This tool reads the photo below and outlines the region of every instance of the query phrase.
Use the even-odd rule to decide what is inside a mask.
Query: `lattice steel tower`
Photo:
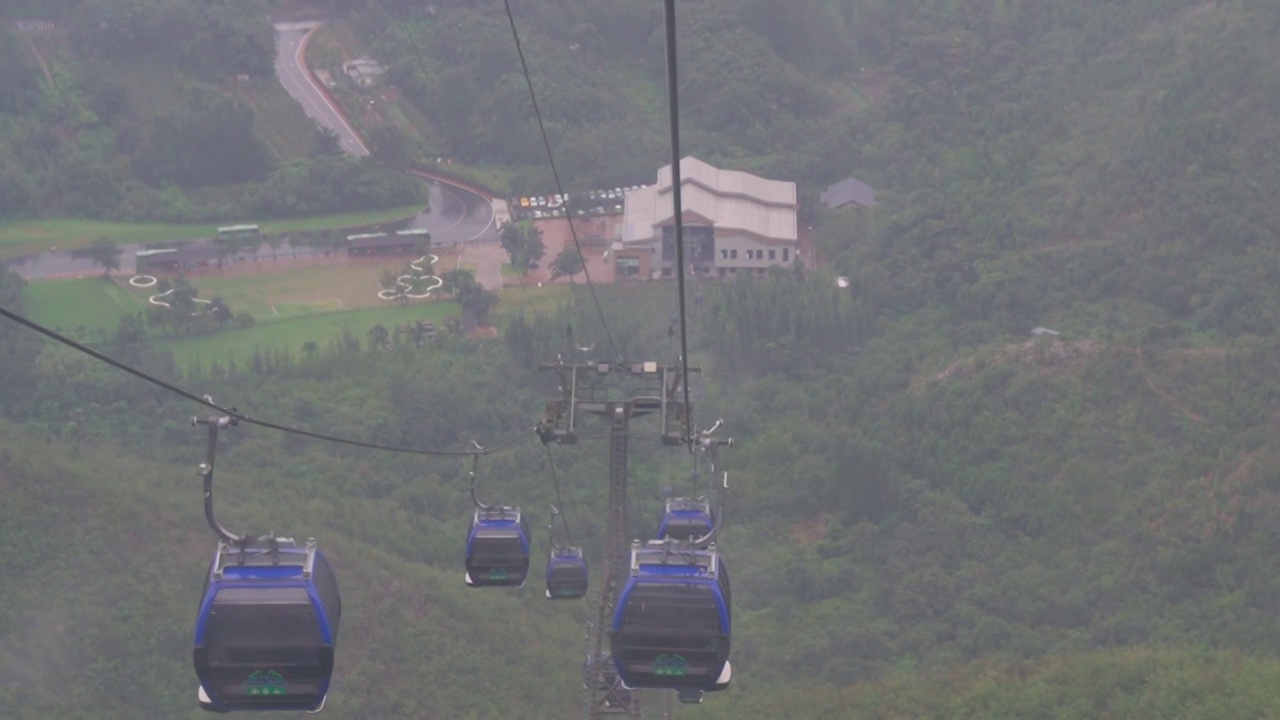
[[[609,482],[610,488],[603,570],[587,635],[584,670],[583,718],[593,720],[610,716],[641,717],[639,693],[624,687],[611,662],[605,662],[607,633],[611,624],[618,591],[625,576],[631,540],[627,517],[628,447],[631,419],[657,414],[660,422],[659,435],[664,445],[683,445],[691,435],[688,407],[679,399],[685,374],[681,366],[663,366],[653,362],[611,364],[603,362],[574,364],[559,363],[539,366],[557,373],[562,397],[547,402],[546,414],[538,429],[544,443],[575,444],[579,438],[579,418],[586,413],[608,420]],[[663,698],[664,715],[670,715],[670,698]]]

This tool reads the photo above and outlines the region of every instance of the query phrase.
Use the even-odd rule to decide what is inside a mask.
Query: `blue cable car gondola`
[[[218,429],[237,425],[234,415],[204,419],[193,418],[193,424],[209,425],[207,459],[200,469],[204,482],[206,520],[221,540],[206,579],[195,625],[193,659],[199,684],[197,698],[201,709],[217,712],[278,710],[315,712],[323,708],[333,672],[342,601],[334,573],[313,539],[298,547],[291,539],[233,534],[215,520],[212,491]]]
[[[630,575],[617,600],[610,633],[610,647],[620,677],[630,687],[717,691],[728,687],[731,677],[730,660],[731,608],[728,572],[714,544],[701,549],[669,539],[633,544]]]
[[[528,522],[518,507],[481,507],[476,510],[466,545],[466,584],[471,587],[521,587],[526,579],[530,563],[530,534]]]
[[[589,582],[589,575],[587,562],[582,547],[553,547],[550,552],[545,575],[546,585],[546,597],[553,600],[566,599],[582,599],[586,594]]]
[[[672,538],[677,540],[690,541],[710,537],[715,526],[715,513],[706,499],[670,498],[666,502],[665,512],[657,532],[658,539]]]
[[[195,629],[194,665],[200,684],[198,698],[202,708],[217,712],[278,710],[317,711],[323,707],[333,670],[341,604],[336,579],[328,562],[311,539],[301,548],[284,538],[271,540],[269,545],[221,543],[208,575]]]
[[[571,545],[562,546],[555,543],[555,532],[556,518],[560,517],[563,521],[566,537],[572,543],[567,521],[556,506],[552,506],[550,522],[548,526],[548,535],[552,543],[545,574],[546,590],[546,597],[553,600],[570,599],[579,599],[585,596],[589,582],[588,565],[582,547]]]

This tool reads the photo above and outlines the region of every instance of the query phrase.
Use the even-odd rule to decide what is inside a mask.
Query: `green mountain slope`
[[[7,506],[0,530],[6,550],[0,568],[6,580],[0,621],[6,656],[0,674],[0,711],[9,718],[65,717],[160,718],[196,716],[190,650],[194,614],[214,543],[200,509],[199,479],[190,465],[127,459],[107,449],[76,450],[64,444],[47,444],[8,424],[0,469]],[[263,521],[268,514],[282,533],[317,537],[337,569],[344,600],[338,671],[327,711],[338,717],[497,717],[513,707],[530,706],[527,717],[565,717],[574,707],[581,660],[579,617],[569,608],[548,608],[537,586],[513,593],[482,593],[463,587],[459,543],[413,540],[418,519],[389,503],[352,504],[331,493],[342,486],[342,469],[332,475],[313,475],[307,483],[330,488],[315,498],[251,472],[229,452],[220,468],[224,521],[237,527],[242,517]],[[397,528],[409,544],[394,550],[367,535],[374,525]],[[347,532],[338,530],[342,514],[363,518]]]
[[[370,160],[336,159],[340,152],[274,78],[274,39],[266,2],[211,2],[194,4],[169,0],[84,0],[53,5],[37,15],[52,15],[52,29],[14,30],[7,21],[0,23],[0,216],[0,220],[68,216],[110,220],[182,222],[228,222],[228,218],[301,216],[418,204],[426,196],[419,182]]]
[[[812,184],[838,166],[871,180],[882,193],[879,209],[812,214],[827,268],[700,286],[690,323],[695,361],[706,367],[697,419],[725,418],[739,445],[727,454],[731,489],[723,547],[735,573],[734,689],[681,717],[1271,717],[1276,672],[1280,447],[1274,440],[1280,401],[1275,203],[1268,202],[1280,159],[1272,109],[1280,24],[1269,2],[872,2],[851,3],[848,22],[893,40],[848,56],[875,60],[887,87],[874,106],[811,135],[779,111],[774,141],[721,155],[790,170]],[[5,334],[2,397],[12,422],[1,427],[0,563],[0,715],[162,717],[190,713],[189,623],[211,539],[203,528],[194,472],[202,438],[183,423],[190,408],[59,349],[32,356]],[[336,562],[348,603],[331,712],[337,717],[570,717],[576,709],[585,607],[549,606],[536,592],[472,593],[461,587],[460,556],[469,508],[465,463],[392,457],[315,444],[246,427],[230,435],[220,468],[226,521],[319,538]],[[529,427],[556,388],[529,368],[573,343],[617,344],[623,356],[674,358],[666,317],[675,304],[669,284],[598,289],[613,339],[602,333],[585,289],[556,317],[513,320],[500,341],[448,337],[426,350],[364,351],[361,337],[340,337],[311,359],[259,354],[243,366],[177,371],[158,348],[114,347],[163,375],[270,419],[380,442],[455,448]],[[588,548],[601,547],[604,448],[595,440],[556,452],[569,512]],[[532,441],[480,463],[481,492],[542,512],[554,499],[543,449]],[[688,478],[687,457],[636,439],[632,459],[636,534],[652,527],[661,487]],[[842,78],[818,44],[809,58],[779,35],[768,46]],[[443,2],[476,32],[502,24]],[[502,59],[470,45],[503,84]],[[1030,339],[1036,325],[1058,328],[1062,336]],[[491,119],[499,129],[520,126],[515,114]],[[703,20],[739,29],[731,14]],[[418,78],[443,85],[466,77]]]

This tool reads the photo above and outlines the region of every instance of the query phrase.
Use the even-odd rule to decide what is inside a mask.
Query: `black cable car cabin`
[[[466,584],[471,587],[518,587],[524,585],[530,564],[530,534],[528,522],[518,507],[492,507],[476,509],[466,548]]]
[[[585,596],[589,582],[589,575],[587,562],[581,547],[553,547],[550,552],[545,575],[546,587],[546,597],[553,600],[566,599],[579,599]]]
[[[731,603],[728,572],[713,543],[706,548],[696,548],[670,540],[655,540],[645,545],[633,544],[630,576],[618,598],[610,634],[610,645],[619,675],[630,687],[714,691],[726,689],[732,676],[729,660],[731,628]]]
[[[280,710],[316,712],[323,707],[332,674],[342,604],[335,575],[312,539],[302,548],[283,538],[245,545],[220,543],[206,582],[195,630],[194,666],[200,683],[198,697],[201,708],[215,712]]]
[[[665,512],[657,533],[659,540],[669,537],[679,540],[690,541],[710,536],[715,524],[715,515],[708,500],[681,498],[669,498],[666,502]]]

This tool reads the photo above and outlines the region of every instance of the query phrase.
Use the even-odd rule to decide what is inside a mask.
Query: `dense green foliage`
[[[877,318],[892,317],[937,303],[950,309],[952,343],[969,348],[1043,324],[1089,335],[1146,332],[1155,324],[1169,338],[1201,330],[1229,336],[1267,334],[1276,328],[1275,265],[1280,213],[1265,191],[1280,175],[1280,125],[1276,124],[1275,81],[1280,64],[1273,7],[1258,2],[1093,4],[1088,11],[1022,12],[1019,24],[980,12],[956,17],[965,25],[945,35],[926,24],[906,39],[891,68],[894,81],[870,114],[870,131],[854,162],[889,200],[870,213],[836,213],[817,218],[823,251]]]
[[[807,207],[826,267],[689,287],[698,422],[722,417],[739,444],[725,455],[731,475],[723,548],[734,569],[734,689],[681,717],[1231,718],[1275,716],[1280,490],[1277,209],[1267,193],[1280,177],[1280,126],[1273,119],[1280,54],[1275,6],[1260,0],[790,2],[687,2],[687,36],[689,116],[726,127],[689,131],[690,150],[801,181],[804,194],[853,171],[878,188],[880,207],[829,211]],[[0,429],[0,543],[0,642],[29,664],[0,664],[0,715],[141,717],[191,708],[190,615],[209,548],[191,468],[202,437],[186,425],[189,405],[65,349],[42,347],[17,328],[0,325],[0,406],[11,419]],[[567,717],[576,710],[584,607],[546,604],[534,584],[520,592],[464,592],[460,556],[468,509],[465,462],[394,456],[317,443],[246,426],[228,434],[220,468],[226,521],[319,537],[338,562],[348,609],[331,709],[336,716]],[[606,335],[585,287],[553,316],[514,317],[498,341],[451,336],[384,349],[378,333],[319,338],[304,358],[276,352],[179,368],[158,341],[126,325],[97,345],[256,416],[377,442],[462,449],[473,439],[492,444],[531,425],[556,386],[531,367],[586,345],[605,357],[675,359],[672,285],[596,287],[609,327]],[[548,99],[548,119],[576,178],[602,179],[661,162],[656,15],[641,3],[567,0],[526,8],[527,48],[547,97],[594,99],[581,116]],[[432,116],[452,150],[473,160],[537,161],[503,18],[488,3],[438,2],[432,17],[417,3],[382,1],[353,17],[390,61],[395,82]],[[526,506],[540,527],[555,496],[543,449],[531,438],[480,463],[481,495]],[[601,442],[554,449],[569,518],[598,566],[606,463]],[[634,534],[653,530],[661,487],[688,478],[689,458],[636,433],[631,453]],[[865,65],[884,93],[856,115],[836,110],[813,92]],[[761,90],[744,87],[741,62],[761,67]],[[15,308],[20,285],[2,276],[0,302]],[[592,54],[581,64],[562,49],[575,41]],[[475,88],[450,108],[430,103]],[[1036,324],[1064,334],[1031,339]]]
[[[80,5],[74,20],[76,42],[90,47],[98,57],[177,65],[188,72],[211,78],[242,73],[264,75],[271,74],[274,48],[270,26],[263,22],[267,9],[264,0],[211,0],[194,4],[180,0],[89,0]]]
[[[639,3],[563,0],[516,7],[523,47],[563,178],[573,187],[646,181],[664,156],[666,115],[662,112],[664,72],[660,7]],[[452,156],[474,163],[532,166],[541,164],[543,150],[502,3],[436,3],[433,15],[416,3],[336,3],[338,9],[351,9],[350,22],[390,66],[390,79],[427,118],[440,145],[427,154]],[[816,139],[850,132],[850,117],[830,112],[837,105],[824,85],[829,79],[805,74],[774,51],[768,38],[754,32],[747,19],[762,6],[709,0],[692,3],[682,11],[682,88],[688,150],[711,158],[757,158],[796,149],[796,141],[806,135]],[[547,182],[544,172],[532,169],[515,183]],[[816,1],[810,9],[825,16]],[[852,77],[844,67],[838,77]]]
[[[1219,653],[1140,650],[1073,654],[1047,662],[1006,665],[984,663],[968,671],[922,681],[908,677],[877,685],[863,685],[838,693],[805,691],[786,693],[764,708],[763,716],[794,715],[796,707],[807,708],[807,716],[825,718],[914,718],[920,720],[1023,720],[1030,718],[1057,720],[1103,718],[1225,720],[1236,718],[1273,718],[1276,712],[1276,662]]]
[[[734,566],[736,690],[695,712],[713,718],[770,713],[802,686],[817,694],[810,718],[851,698],[869,708],[896,708],[910,717],[1003,716],[1061,702],[972,674],[937,685],[935,674],[970,660],[991,659],[1012,676],[1049,672],[1075,704],[1137,703],[1149,697],[1131,683],[1097,684],[1113,670],[1160,685],[1203,687],[1203,710],[1226,718],[1265,699],[1252,684],[1274,672],[1270,661],[1254,661],[1229,685],[1214,680],[1231,660],[1174,653],[1088,655],[1098,649],[1137,645],[1210,646],[1269,656],[1280,636],[1271,608],[1279,572],[1270,529],[1280,520],[1280,448],[1270,439],[1273,414],[1280,401],[1280,347],[1228,352],[1046,340],[996,348],[956,362],[934,319],[921,315],[869,336],[858,353],[811,353],[786,373],[756,374],[744,359],[708,350],[739,337],[729,326],[783,303],[794,276],[702,288],[708,299],[695,310],[696,361],[707,362],[699,418],[726,417],[741,443],[728,455],[732,490],[724,545]],[[342,716],[411,711],[445,715],[561,717],[573,711],[583,607],[548,607],[534,587],[518,593],[464,593],[457,573],[467,508],[465,463],[390,456],[308,442],[247,426],[230,433],[220,466],[227,518],[316,535],[337,551],[350,615],[362,629],[345,636],[333,709]],[[106,691],[129,678],[148,699],[176,709],[187,703],[186,622],[204,553],[196,487],[170,482],[200,453],[200,434],[185,425],[186,404],[63,348],[48,348],[33,365],[36,401],[17,409],[25,427],[6,430],[6,495],[25,509],[23,525],[5,524],[6,542],[31,551],[8,555],[32,581],[10,587],[49,588],[64,602],[39,605],[25,590],[4,603],[16,619],[7,632],[42,661],[58,647],[54,626],[129,648],[125,663],[89,667],[97,651],[55,660],[84,679],[87,695],[122,718],[141,712],[135,700]],[[339,337],[310,359],[275,354],[178,370],[160,352],[122,331],[104,347],[258,416],[380,442],[457,448],[476,437],[491,444],[528,426],[551,389],[520,356],[547,357],[571,342],[607,346],[585,291],[562,314],[514,322],[501,345],[446,337],[427,348],[374,349],[360,336]],[[675,357],[665,334],[670,287],[599,289],[615,343],[630,357]],[[532,438],[480,463],[481,495],[522,503],[542,522],[554,495],[541,449]],[[604,447],[591,441],[555,452],[574,530],[597,553],[602,530]],[[639,436],[633,442],[634,528],[642,536],[656,524],[658,488],[684,478],[688,462]],[[67,534],[65,522],[100,547],[115,524],[154,528],[113,574],[95,575],[93,554],[68,555],[52,538]],[[61,588],[52,567],[69,567],[105,593],[122,567],[165,588],[103,607]],[[3,683],[19,707],[63,714],[73,700],[10,676]],[[57,510],[72,501],[99,509],[91,519]],[[1055,665],[1023,664],[1043,655],[1064,655]],[[489,673],[502,673],[504,691],[496,697]],[[887,695],[861,684],[890,680]],[[35,458],[72,455],[52,466]],[[955,682],[975,684],[957,697]],[[551,683],[536,669],[555,668]]]
[[[188,2],[184,0],[85,0],[56,17],[59,31],[15,34],[0,22],[0,220],[55,215],[124,220],[221,222],[235,216],[282,217],[360,211],[423,202],[426,194],[420,182],[403,173],[403,166],[393,149],[362,160],[334,161],[333,144],[309,120],[299,127],[312,135],[310,156],[280,158],[266,145],[248,89],[255,77],[272,75],[275,50],[265,2]]]

